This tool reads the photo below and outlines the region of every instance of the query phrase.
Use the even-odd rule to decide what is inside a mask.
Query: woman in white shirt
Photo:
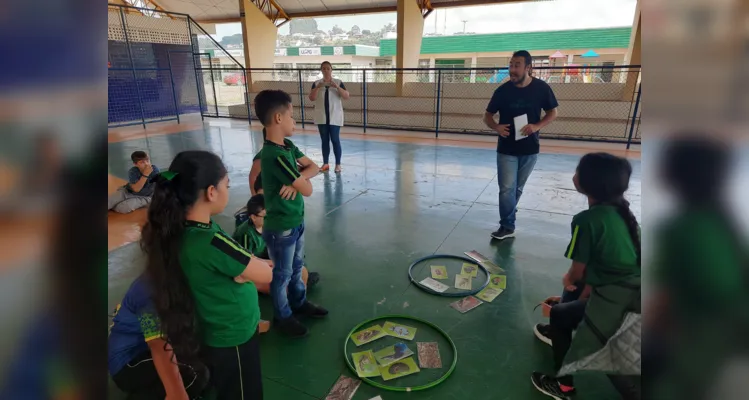
[[[342,100],[348,99],[350,95],[342,81],[332,77],[332,66],[330,62],[324,61],[321,65],[321,71],[323,75],[323,79],[313,83],[311,92],[309,96],[309,100],[315,103],[314,120],[318,127],[322,141],[323,159],[323,165],[320,171],[329,171],[330,142],[332,141],[336,164],[335,173],[341,172],[341,158],[340,129],[343,124],[343,113]]]

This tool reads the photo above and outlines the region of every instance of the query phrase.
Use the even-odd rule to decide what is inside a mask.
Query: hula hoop
[[[355,326],[347,335],[344,345],[344,354],[348,368],[356,375],[356,369],[348,355],[347,347],[352,334],[359,330],[363,326],[382,319],[395,318],[411,320],[423,323],[433,328],[441,334],[449,343],[452,349],[454,355],[452,364],[446,373],[436,380],[424,385],[413,387],[397,387],[382,384],[365,377],[356,377],[367,383],[378,388],[390,391],[407,392],[418,391],[431,388],[445,381],[452,373],[456,368],[458,356],[457,349],[453,341],[446,332],[434,324],[425,320],[411,316],[395,314],[381,316],[367,320]]]
[[[454,255],[430,255],[418,259],[409,266],[408,275],[411,282],[421,289],[431,294],[447,297],[463,297],[477,294],[489,284],[490,280],[490,273],[484,266],[472,259],[466,257]],[[423,261],[436,258],[447,258],[460,260],[473,265],[477,265],[486,275],[486,281],[477,289],[468,292],[452,293],[444,293],[438,292],[421,284],[413,278],[412,271],[415,265]]]

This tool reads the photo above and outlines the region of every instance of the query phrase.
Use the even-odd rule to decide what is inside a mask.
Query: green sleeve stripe
[[[579,230],[579,225],[576,225],[574,230],[572,239],[567,253],[566,258],[571,259],[574,251]]]
[[[218,238],[237,251],[249,257],[252,255],[239,245],[233,240],[226,237],[218,233],[215,236],[215,238]]]
[[[278,155],[277,160],[281,166],[290,177],[294,180],[298,179],[300,176],[292,167],[288,165],[287,161],[285,160],[283,156],[279,156]]]

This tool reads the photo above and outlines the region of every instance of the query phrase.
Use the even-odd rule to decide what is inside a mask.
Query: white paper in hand
[[[527,125],[528,125],[528,121],[527,114],[523,114],[514,118],[515,136],[516,141],[524,139],[528,137],[523,135],[521,129]]]

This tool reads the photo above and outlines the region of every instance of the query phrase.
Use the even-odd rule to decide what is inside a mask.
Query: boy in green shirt
[[[306,289],[302,280],[302,273],[304,253],[304,202],[302,196],[310,196],[313,189],[309,179],[317,175],[319,169],[317,165],[302,153],[287,137],[292,136],[295,125],[293,114],[291,97],[285,92],[278,90],[263,90],[255,97],[255,108],[256,114],[266,129],[266,139],[261,156],[261,174],[263,189],[266,199],[266,216],[262,236],[267,246],[268,254],[274,265],[271,286],[271,294],[274,310],[275,327],[292,337],[302,337],[308,335],[308,329],[296,319],[295,315],[307,316],[319,318],[327,316],[328,311],[306,300]]]

